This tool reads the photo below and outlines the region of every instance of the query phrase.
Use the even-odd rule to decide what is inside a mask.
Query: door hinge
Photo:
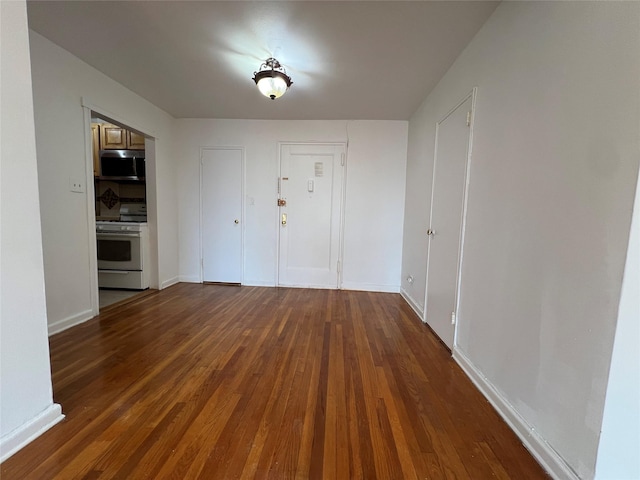
[[[345,155],[343,152],[341,155],[341,166],[344,166],[345,164]]]
[[[456,321],[456,314],[453,310],[451,313],[451,325],[455,325]]]
[[[471,111],[468,111],[467,114],[466,121],[466,125],[469,126],[470,126],[471,122]]]

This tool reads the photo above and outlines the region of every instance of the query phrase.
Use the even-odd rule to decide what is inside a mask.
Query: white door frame
[[[341,291],[343,283],[343,275],[344,230],[346,204],[346,195],[348,155],[348,142],[338,141],[334,142],[328,141],[307,141],[303,142],[297,141],[279,141],[277,144],[277,175],[276,196],[274,202],[276,206],[275,213],[275,219],[277,227],[276,246],[276,253],[275,274],[276,286],[280,285],[279,271],[280,261],[280,240],[281,234],[279,209],[277,206],[277,198],[279,198],[280,190],[282,147],[289,145],[337,146],[342,146],[344,153],[344,164],[343,166],[341,204],[339,224],[340,228],[339,237],[339,243],[338,260],[340,267],[338,270],[337,289]]]
[[[436,126],[434,153],[434,166],[432,178],[432,184],[429,220],[429,229],[434,228],[431,224],[433,216],[433,208],[436,176],[434,171],[437,166],[438,138],[439,126],[444,121],[457,109],[471,97],[471,109],[470,126],[464,178],[463,201],[457,269],[456,274],[455,297],[455,301],[454,305],[456,317],[454,327],[454,333],[451,351],[457,346],[457,339],[458,327],[460,323],[459,308],[461,288],[461,279],[464,249],[464,242],[466,230],[466,220],[468,204],[468,195],[473,142],[474,122],[476,109],[477,87],[473,87],[472,91],[467,94],[451,109],[437,121]],[[431,240],[429,240],[427,254],[427,263],[423,313],[422,318],[422,323],[427,323],[427,317],[428,281],[429,263],[431,247]]]
[[[241,217],[240,221],[241,233],[241,284],[244,284],[245,262],[245,221],[246,217],[244,196],[246,179],[246,167],[245,146],[207,146],[199,148],[199,207],[199,258],[200,268],[199,279],[200,283],[204,283],[204,261],[203,216],[203,153],[207,150],[238,150],[241,154],[241,190],[240,194],[241,202]]]

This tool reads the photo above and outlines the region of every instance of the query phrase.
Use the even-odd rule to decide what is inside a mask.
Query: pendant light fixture
[[[269,58],[261,65],[259,70],[255,72],[253,79],[261,93],[265,96],[273,100],[282,96],[293,83],[291,79],[286,73],[285,69],[281,65],[275,58]]]

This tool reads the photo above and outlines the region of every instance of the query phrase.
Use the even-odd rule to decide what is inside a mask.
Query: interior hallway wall
[[[0,262],[1,266],[0,285],[0,462],[25,443],[62,419],[60,406],[53,403],[46,315],[44,274],[36,157],[26,6],[25,1],[1,1],[0,6],[0,65],[2,81],[0,91],[1,134],[0,139]]]
[[[85,179],[86,173],[85,125],[82,98],[133,128],[155,137],[155,165],[150,165],[150,170],[155,170],[156,190],[159,283],[161,287],[178,281],[177,207],[174,162],[171,154],[173,118],[137,95],[35,32],[31,31],[30,35],[40,198],[41,198],[43,243],[47,292],[47,307],[50,329],[59,330],[92,317],[90,289],[90,265],[89,230],[94,228],[93,223],[88,221],[87,198],[91,191],[88,185],[85,193],[72,193],[69,188],[70,177]]]
[[[636,192],[629,246],[626,261],[611,364],[608,381],[596,470],[596,479],[640,479],[640,395],[640,303],[638,296],[640,289],[640,177]]]
[[[200,169],[200,147],[215,146],[244,146],[246,159],[244,284],[272,286],[276,284],[278,224],[277,195],[278,161],[278,142],[348,142],[347,157],[344,242],[343,288],[395,292],[399,291],[406,156],[407,121],[285,121],[257,120],[209,120],[185,119],[176,121],[176,156],[180,197],[180,274],[183,281],[200,282],[200,227],[199,223],[200,201],[199,181]],[[257,95],[257,101],[265,100]]]
[[[540,455],[554,463],[562,475],[593,478],[611,356],[639,162],[640,100],[640,5],[636,2],[503,2],[410,120],[402,288],[418,309],[424,308],[424,297],[428,222],[436,122],[474,88],[478,86],[458,324],[456,355],[488,393],[496,397],[529,439],[534,437]],[[405,280],[410,274],[415,280],[412,285]]]

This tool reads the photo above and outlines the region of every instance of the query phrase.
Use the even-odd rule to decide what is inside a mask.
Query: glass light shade
[[[272,72],[276,75],[272,76],[264,76],[257,80],[257,86],[260,91],[263,95],[272,99],[278,98],[282,96],[286,91],[288,87],[287,83],[283,77],[277,72]]]

